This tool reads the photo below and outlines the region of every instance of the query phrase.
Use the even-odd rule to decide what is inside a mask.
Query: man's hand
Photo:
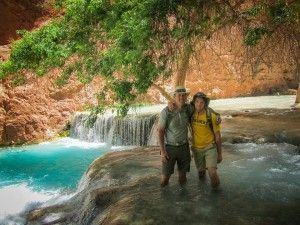
[[[169,157],[165,149],[161,149],[160,152],[162,162],[166,163],[167,161],[168,159],[169,161]]]
[[[176,106],[175,101],[169,101],[168,103],[168,107],[169,111],[171,111],[172,112],[176,110]]]
[[[222,155],[223,154],[218,154],[217,160],[217,164],[218,163],[222,162],[222,158],[223,160]]]
[[[217,125],[221,124],[222,120],[220,115],[217,115],[216,119],[216,123]]]

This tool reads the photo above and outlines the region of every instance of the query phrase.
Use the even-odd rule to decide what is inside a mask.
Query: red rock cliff
[[[299,81],[300,68],[299,57],[300,36],[292,37],[290,42],[281,41],[280,33],[270,39],[251,49],[242,45],[242,32],[237,27],[225,28],[215,35],[203,45],[199,46],[189,68],[186,85],[194,93],[200,90],[207,92],[209,96],[219,98],[264,94],[271,94],[278,91],[283,91],[290,87],[296,88]],[[53,70],[42,78],[37,78],[32,74],[28,73],[20,86],[14,85],[15,81],[9,79],[1,81],[0,90],[0,144],[26,143],[35,142],[51,138],[53,134],[65,126],[73,112],[82,109],[85,105],[96,101],[94,93],[101,88],[101,82],[98,78],[88,86],[84,86],[75,79],[71,79],[70,83],[62,89],[58,89],[53,82],[61,70]],[[48,18],[51,12],[36,6],[38,1],[15,1],[0,1],[1,26],[0,41],[0,59],[5,60],[9,54],[9,40],[17,38],[15,29],[30,29],[39,25]],[[162,99],[156,91],[150,90],[150,94],[143,98],[156,103]],[[170,85],[165,85],[170,88]]]

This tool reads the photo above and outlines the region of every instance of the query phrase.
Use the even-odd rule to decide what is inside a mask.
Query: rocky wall
[[[195,47],[195,51],[192,57],[187,77],[186,84],[193,94],[198,91],[203,91],[213,98],[223,98],[241,96],[263,95],[283,93],[290,88],[297,88],[300,74],[300,36],[296,34],[288,34],[283,30],[278,32],[255,47],[246,47],[242,41],[243,31],[240,27],[226,27],[204,42],[199,42]],[[65,88],[59,88],[55,86],[55,80],[62,71],[57,69],[50,72],[41,79],[30,73],[25,73],[25,79],[21,78],[11,77],[1,81],[0,96],[0,144],[18,144],[36,142],[53,137],[53,134],[60,130],[68,123],[70,116],[74,111],[83,109],[85,105],[96,103],[95,93],[102,87],[101,79],[96,79],[90,84],[84,87],[74,77]],[[35,16],[31,26],[19,24],[15,29],[25,28],[29,29],[41,25],[47,17],[41,7],[34,7],[29,4],[30,1],[25,1],[13,10],[13,3],[18,5],[18,1],[5,1],[0,3],[14,16],[5,13],[2,19],[9,23],[19,19],[16,15],[27,15],[31,9],[41,17]],[[5,28],[1,28],[2,43],[0,47],[0,59],[4,60],[9,57],[10,47],[7,41],[18,37],[13,35],[7,36],[11,31]],[[157,103],[164,100],[158,91],[150,89],[148,93],[139,97],[139,101]],[[166,90],[172,90],[172,79],[164,83]]]
[[[40,78],[36,78],[35,75],[29,73],[25,75],[24,84],[15,87],[13,81],[4,81],[1,86],[0,111],[0,136],[1,134],[0,144],[4,145],[13,144],[17,144],[37,142],[52,138],[60,131],[64,129],[73,113],[77,110],[82,109],[90,104],[95,104],[96,99],[94,95],[99,87],[95,85],[85,86],[74,78],[70,80],[70,83],[62,88],[58,88],[55,83],[55,79],[59,74],[59,70],[52,70],[47,76]]]

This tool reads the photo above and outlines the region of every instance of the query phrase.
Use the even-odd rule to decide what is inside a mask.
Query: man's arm
[[[215,141],[217,149],[218,157],[217,156],[217,161],[219,164],[222,160],[222,144],[220,131],[218,131],[214,133]]]
[[[164,162],[169,158],[167,152],[165,148],[165,135],[167,123],[167,109],[165,108],[160,114],[158,125],[158,138],[160,149],[160,153],[162,161]]]
[[[164,161],[164,162],[169,159],[167,152],[165,148],[165,128],[161,128],[159,125],[158,132],[158,136],[160,149],[160,153],[162,161]]]

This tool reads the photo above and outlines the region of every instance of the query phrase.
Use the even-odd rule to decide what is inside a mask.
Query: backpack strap
[[[171,113],[169,109],[168,108],[167,106],[166,111],[166,124],[165,129],[167,129],[169,125],[170,124],[173,117],[171,117]]]
[[[208,108],[210,111],[212,113],[218,116],[220,116],[220,113],[219,113],[212,109],[213,108],[208,107]]]
[[[214,110],[209,107],[206,109],[206,111],[207,123],[213,133],[214,133],[212,121],[212,113],[215,113],[216,114]],[[219,115],[218,113],[217,115]]]
[[[190,108],[189,105],[184,105],[183,108],[184,106],[184,110],[187,115],[189,119],[189,122],[191,122],[192,115],[193,113],[193,109]],[[171,112],[167,106],[166,111],[167,114],[166,119],[166,125],[165,129],[167,129],[173,118],[173,116],[171,116]]]

